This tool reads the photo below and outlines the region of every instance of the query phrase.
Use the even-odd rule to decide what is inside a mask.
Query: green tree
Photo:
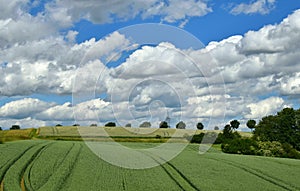
[[[246,124],[249,129],[251,129],[252,132],[254,128],[255,128],[256,122],[256,121],[252,119],[251,119],[249,120],[248,120]]]
[[[169,126],[167,122],[166,121],[162,121],[159,126],[159,128],[169,128]]]
[[[238,129],[240,124],[241,123],[237,120],[234,120],[230,121],[231,128],[234,130]]]
[[[200,122],[198,122],[196,126],[198,128],[196,129],[203,130],[204,129],[204,125]]]
[[[233,137],[232,129],[230,125],[228,124],[224,126],[226,127],[223,128],[223,137],[226,139],[232,139]]]
[[[131,123],[128,123],[124,126],[127,127],[131,127]]]
[[[109,122],[105,124],[105,127],[116,127],[116,123],[114,122]]]
[[[9,129],[12,130],[17,130],[21,129],[19,125],[11,125],[13,126]]]
[[[147,122],[143,122],[142,125],[141,123],[139,127],[151,127],[151,123],[146,121]]]
[[[0,127],[0,131],[2,131],[2,127]]]
[[[263,117],[256,127],[254,133],[254,138],[258,139],[262,141],[278,141],[281,143],[287,143],[293,146],[295,149],[300,150],[300,129],[299,125],[300,111],[298,110],[295,111],[293,108],[286,108],[281,111],[276,114],[277,115],[272,115],[265,117]]]
[[[180,121],[180,122],[176,124],[176,128],[179,129],[185,129],[186,128],[186,124],[182,121]]]

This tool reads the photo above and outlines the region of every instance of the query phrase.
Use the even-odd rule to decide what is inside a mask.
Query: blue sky
[[[250,3],[254,1],[230,1],[224,0],[220,1],[207,1],[214,11],[202,17],[191,17],[183,29],[191,33],[201,40],[205,45],[212,41],[219,41],[236,34],[242,35],[251,30],[257,30],[268,24],[275,24],[281,22],[284,18],[295,10],[300,8],[300,3],[292,0],[282,1],[276,1],[275,8],[270,10],[270,13],[266,14],[255,13],[249,14],[242,14],[234,15],[230,13],[230,4]],[[79,32],[77,38],[77,42],[79,43],[91,38],[101,39],[104,36],[126,26],[142,23],[161,23],[161,17],[156,16],[150,19],[144,19],[137,17],[131,20],[124,22],[119,22],[104,24],[95,24],[86,20],[82,20],[74,25],[73,29]],[[173,23],[163,22],[175,26],[179,26],[179,23]]]
[[[73,2],[69,0],[54,1],[14,0],[10,1],[0,0],[0,76],[0,126],[7,128],[16,123],[24,127],[63,124],[68,125],[78,122],[82,124],[98,123],[103,124],[108,121],[116,121],[120,126],[130,122],[136,126],[144,121],[151,121],[154,127],[170,113],[173,127],[179,120],[184,120],[192,129],[199,120],[209,128],[216,126],[223,127],[225,123],[232,119],[239,119],[243,124],[249,119],[258,120],[265,115],[272,114],[285,107],[299,108],[300,82],[300,46],[296,43],[300,36],[299,15],[300,3],[292,0],[212,1],[208,0],[124,1],[102,1],[90,0]],[[143,24],[140,29],[136,24],[154,23],[151,27]],[[106,63],[113,55],[116,60]],[[144,35],[146,39],[138,39],[140,35]],[[145,42],[155,42],[151,46]]]

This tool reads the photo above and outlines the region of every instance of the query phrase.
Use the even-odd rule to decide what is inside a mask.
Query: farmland
[[[81,141],[25,140],[20,141],[8,142],[0,145],[0,170],[1,190],[202,190],[300,190],[300,184],[299,180],[300,170],[300,160],[239,155],[231,155],[222,153],[217,146],[210,149],[206,154],[198,154],[198,145],[192,144],[188,145],[178,156],[162,165],[153,168],[136,170],[123,168],[116,166],[104,161],[98,157]],[[159,143],[124,143],[122,144],[131,148],[141,148],[156,147]]]

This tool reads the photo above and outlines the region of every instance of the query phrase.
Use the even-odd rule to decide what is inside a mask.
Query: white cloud
[[[44,21],[38,17],[33,17],[29,14],[27,14],[17,19],[8,18],[3,20],[0,20],[0,48],[8,48],[12,46],[16,43],[19,44],[23,44],[29,41],[37,40],[45,38],[56,34],[57,32],[55,27]]]
[[[86,19],[94,23],[109,23],[118,20],[122,21],[134,18],[140,15],[144,19],[156,16],[161,16],[163,21],[171,23],[181,21],[186,21],[191,17],[203,16],[212,11],[212,9],[207,5],[206,1],[198,0],[190,0],[186,1],[174,0],[161,1],[155,0],[150,0],[146,1],[140,0],[135,1],[131,0],[123,1],[118,0],[102,1],[100,2],[96,0],[80,1],[62,0],[64,1],[57,1],[49,3],[46,7],[48,15],[54,22],[58,22],[63,26],[69,26],[73,23],[78,21],[82,18]]]
[[[41,120],[37,120],[30,117],[26,117],[28,118],[20,119],[0,119],[0,125],[2,128],[3,129],[8,129],[13,125],[20,125],[21,129],[26,128],[36,128],[48,125],[47,122]],[[53,125],[52,123],[51,125]]]
[[[76,37],[79,33],[79,32],[71,30],[69,31],[68,32],[66,36],[66,38],[67,38],[69,42],[75,43],[76,39]]]
[[[163,42],[155,46],[146,45],[136,50],[119,66],[115,68],[108,68],[104,63],[132,43],[125,36],[116,32],[101,40],[90,39],[77,45],[74,40],[79,32],[69,31],[63,36],[53,31],[70,26],[81,18],[85,18],[96,23],[104,23],[114,20],[111,13],[120,19],[126,20],[139,15],[145,19],[159,14],[165,22],[186,22],[190,17],[204,15],[211,11],[203,1],[183,1],[171,0],[167,3],[154,0],[148,1],[137,1],[132,7],[132,1],[114,1],[117,5],[112,6],[112,1],[104,1],[95,5],[95,0],[84,1],[70,1],[64,0],[46,5],[46,14],[34,17],[22,12],[22,8],[13,3],[11,10],[3,14],[8,15],[18,10],[24,17],[16,17],[4,16],[0,18],[0,24],[5,30],[0,31],[0,72],[0,95],[5,96],[26,95],[44,93],[65,94],[78,93],[74,106],[69,103],[58,105],[33,99],[25,99],[8,103],[0,108],[0,114],[12,123],[17,117],[27,124],[31,120],[41,124],[46,124],[54,120],[59,122],[72,121],[76,118],[81,121],[94,121],[98,116],[102,122],[116,119],[124,124],[128,121],[138,124],[144,120],[148,120],[154,123],[166,117],[166,111],[170,112],[174,120],[180,118],[189,124],[199,120],[208,122],[210,117],[221,119],[225,112],[227,118],[233,118],[237,116],[244,118],[259,118],[281,109],[286,102],[281,97],[272,97],[259,101],[260,96],[267,97],[271,94],[287,95],[294,99],[299,99],[300,85],[299,79],[300,75],[300,47],[299,43],[300,39],[300,10],[296,11],[278,24],[266,26],[257,31],[250,31],[243,36],[233,36],[218,42],[212,42],[205,48],[198,50],[182,50],[168,42]],[[102,100],[86,95],[93,92],[106,94],[107,98]],[[28,32],[17,33],[22,28]],[[193,63],[186,56],[191,58],[197,63]],[[267,1],[272,5],[276,1]],[[226,95],[223,89],[226,84]],[[258,7],[262,4],[252,4]],[[99,8],[106,11],[99,12]],[[74,117],[73,108],[76,112]]]
[[[0,0],[0,20],[3,19],[11,18],[15,18],[23,14],[23,9],[29,1],[30,0],[12,0],[8,1],[4,0]]]
[[[20,100],[14,101],[7,103],[1,107],[0,108],[0,116],[6,118],[18,118],[20,119],[30,117],[36,113],[43,111],[48,108],[53,107],[51,106],[55,105],[54,103],[50,103],[31,98],[25,98]]]
[[[162,15],[163,17],[162,21],[163,20],[168,22],[171,23],[181,20],[183,25],[188,21],[187,18],[192,17],[205,15],[212,11],[204,1],[194,0],[180,1],[182,0],[169,0],[167,3],[163,2],[157,3],[153,6],[151,6],[148,10],[143,12],[143,17],[145,18],[156,15]]]
[[[251,119],[258,119],[264,116],[274,114],[284,107],[284,101],[282,98],[278,97],[271,97],[260,101],[256,103],[252,103],[246,106],[249,108],[250,108],[250,113],[244,117]]]
[[[94,121],[98,121],[98,116],[102,120],[110,119],[114,118],[113,112],[112,111],[112,107],[110,102],[106,102],[100,99],[94,99],[90,100],[73,105],[71,103],[67,102],[61,105],[56,105],[34,115],[36,119],[47,121],[76,121],[81,122]]]
[[[276,0],[257,0],[248,4],[244,3],[239,4],[233,7],[230,12],[232,14],[237,15],[242,13],[247,14],[251,14],[258,13],[263,15],[268,13],[275,8],[275,6]]]
[[[72,94],[73,82],[76,72],[82,74],[77,79],[76,88],[83,91],[87,88],[95,88],[89,82],[95,83],[98,77],[103,71],[104,66],[100,61],[94,62],[89,62],[102,57],[109,57],[115,52],[128,46],[129,42],[124,36],[116,32],[106,38],[98,41],[94,39],[78,44],[70,44],[66,42],[60,37],[54,38],[50,37],[46,39],[28,42],[24,44],[17,44],[0,52],[0,63],[6,63],[0,69],[0,74],[2,77],[0,80],[0,94],[9,96],[14,95],[24,95],[36,93]]]
[[[180,53],[181,50],[176,48],[173,44],[167,43],[160,43],[159,45],[154,47],[148,46],[144,46],[140,49],[133,52],[126,61],[126,62],[121,65],[115,69],[113,75],[122,78],[144,78],[157,76],[174,75],[182,73],[184,75],[186,71],[192,72],[189,67],[193,67],[191,61],[186,58],[185,55]]]
[[[285,95],[300,95],[300,72],[296,72],[297,73],[293,73],[295,74],[288,77],[286,77],[286,76],[281,79],[280,80],[280,85],[281,83],[280,89],[282,94]]]
[[[74,116],[73,111],[72,104],[68,102],[67,102],[62,105],[57,105],[50,108],[46,109],[43,111],[35,114],[37,119],[43,120],[46,121],[50,120],[63,121],[74,121]]]
[[[250,94],[253,96],[262,95],[263,93],[282,90],[281,86],[289,87],[283,84],[289,81],[286,79],[293,79],[300,70],[300,54],[299,56],[300,47],[298,42],[299,40],[300,27],[299,25],[300,11],[299,9],[285,19],[279,24],[266,26],[257,31],[251,31],[246,33],[244,37],[238,36],[231,37],[220,42],[211,42],[205,49],[205,51],[198,51],[198,54],[192,53],[192,57],[198,56],[204,53],[209,53],[217,64],[219,69],[222,73],[227,90],[231,94],[239,94],[245,96]],[[292,95],[296,94],[291,91],[281,91],[285,94],[289,92]],[[292,89],[296,90],[295,84]]]

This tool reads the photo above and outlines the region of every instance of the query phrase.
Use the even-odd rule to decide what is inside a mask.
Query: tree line
[[[234,120],[229,124],[225,126],[222,132],[218,137],[217,142],[222,143],[221,147],[223,151],[227,153],[244,154],[257,155],[281,157],[294,158],[300,159],[300,109],[296,110],[292,108],[285,108],[274,115],[265,116],[261,119],[258,124],[253,120],[249,120],[246,125],[252,130],[253,136],[249,138],[245,137],[241,137],[241,135],[234,130],[238,127],[238,121]]]
[[[175,129],[184,129],[186,128],[186,124],[182,121],[181,121],[177,123],[175,127],[177,128]],[[148,128],[152,126],[152,124],[150,122],[147,121],[143,122],[138,126],[144,128]],[[167,121],[161,121],[159,125],[159,128],[170,128],[170,126]],[[196,128],[199,130],[203,130],[204,128],[204,126],[202,122],[198,122],[196,125]],[[104,125],[106,127],[116,127],[116,123],[114,122],[109,122]],[[131,127],[131,124],[129,123],[124,126],[126,127]],[[215,130],[219,130],[219,129],[216,125]]]

